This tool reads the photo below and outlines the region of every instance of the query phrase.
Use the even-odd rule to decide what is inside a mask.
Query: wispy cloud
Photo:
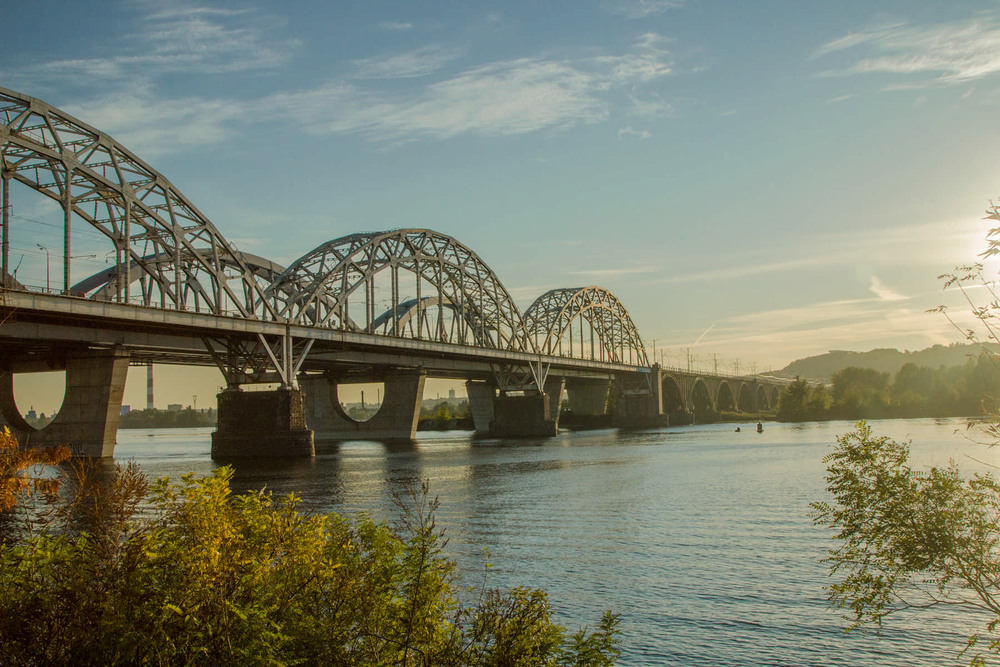
[[[282,22],[255,10],[206,8],[176,0],[159,3],[138,2],[146,11],[110,56],[40,63],[19,72],[22,79],[87,81],[94,97],[64,106],[88,123],[106,130],[137,152],[155,154],[223,141],[266,120],[292,121],[304,131],[316,135],[352,134],[389,145],[421,140],[442,140],[465,135],[488,137],[560,130],[603,122],[614,116],[648,120],[671,114],[671,108],[653,85],[674,73],[668,39],[646,32],[619,53],[598,52],[576,57],[555,57],[547,53],[459,67],[467,54],[461,47],[434,45],[351,61],[341,76],[311,86],[261,97],[165,99],[158,88],[162,76],[179,73],[216,73],[276,69],[286,64],[297,43],[275,37],[270,24]],[[648,137],[648,131],[625,128],[620,136]],[[385,86],[386,79],[400,80],[399,86]]]
[[[618,137],[621,141],[624,137],[633,136],[642,139],[648,139],[653,135],[647,130],[636,130],[629,126],[618,129]]]
[[[382,22],[378,26],[384,30],[395,31],[405,31],[413,29],[413,24],[408,22]]]
[[[853,230],[847,233],[828,233],[810,238],[808,247],[770,248],[769,255],[789,258],[776,261],[761,255],[759,261],[743,252],[738,261],[718,261],[714,263],[724,268],[699,271],[687,271],[655,280],[659,284],[725,281],[757,275],[777,274],[833,266],[866,263],[886,266],[894,264],[923,265],[934,271],[946,270],[956,263],[965,262],[977,252],[974,248],[982,246],[983,230],[978,221],[960,220],[949,220],[924,224],[876,229],[863,234]]]
[[[823,45],[814,53],[818,58],[839,52],[867,49],[871,54],[844,68],[826,73],[840,75],[874,73],[896,74],[910,77],[907,81],[895,84],[895,88],[937,84],[951,84],[967,82],[985,77],[1000,71],[1000,26],[994,19],[978,18],[973,20],[920,27],[897,24],[851,34]]]
[[[352,62],[355,67],[354,77],[360,79],[377,79],[408,78],[425,76],[438,70],[448,63],[461,56],[462,50],[455,48],[449,48],[438,46],[427,46],[409,52],[356,60]]]
[[[567,275],[584,276],[589,278],[602,279],[616,278],[622,276],[654,273],[660,271],[659,267],[643,266],[635,267],[624,267],[609,269],[595,269],[571,271],[566,272]]]
[[[234,136],[235,131],[230,121],[240,118],[244,112],[243,106],[230,102],[185,98],[165,100],[155,98],[149,93],[139,90],[135,92],[108,95],[86,102],[66,105],[65,110],[95,127],[111,131],[116,139],[144,160],[185,148],[214,144]]]
[[[607,115],[606,105],[594,94],[589,77],[558,62],[525,59],[493,64],[467,71],[455,77],[428,86],[414,97],[376,92],[345,83],[336,83],[298,93],[274,95],[262,105],[278,114],[298,117],[308,131],[317,134],[354,133],[385,141],[405,141],[424,138],[450,138],[464,134],[497,135],[526,133],[544,128],[557,128],[603,120]]]
[[[684,4],[684,0],[619,0],[616,2],[610,2],[605,4],[605,8],[613,13],[619,14],[631,19],[639,19],[662,13],[671,9],[678,8]]]
[[[421,139],[445,139],[463,135],[497,136],[528,133],[544,129],[559,129],[605,121],[613,108],[644,84],[667,76],[673,72],[664,40],[653,34],[642,35],[624,55],[604,55],[574,60],[534,57],[495,62],[472,68],[414,90],[390,93],[361,86],[356,82],[336,81],[310,90],[274,95],[261,105],[272,114],[293,115],[308,131],[318,134],[353,133],[380,141],[400,142]],[[626,113],[635,107],[625,103]],[[437,61],[451,54],[438,54]]]
[[[870,281],[869,290],[878,297],[881,301],[898,301],[905,300],[908,298],[896,292],[887,286],[876,276],[872,276]]]
[[[197,6],[186,3],[165,0],[157,3],[138,3],[139,7],[147,10],[136,22],[133,30],[116,45],[112,55],[74,59],[57,60],[23,68],[16,76],[27,79],[77,79],[84,76],[91,83],[146,79],[157,74],[191,73],[212,74],[277,68],[286,62],[297,45],[295,40],[271,40],[268,36],[269,30],[277,21],[254,10],[230,10]]]
[[[904,345],[918,348],[937,343],[949,343],[955,341],[955,332],[945,318],[927,313],[924,307],[902,307],[888,303],[878,298],[828,301],[805,304],[800,306],[760,311],[721,319],[711,327],[712,334],[702,342],[698,340],[698,330],[675,334],[665,347],[693,347],[700,343],[700,348],[724,355],[740,356],[748,349],[755,350],[754,362],[779,368],[795,359],[833,349],[863,350],[887,345],[891,346]],[[742,368],[751,360],[744,358]],[[822,341],[822,348],[817,348],[817,341]]]

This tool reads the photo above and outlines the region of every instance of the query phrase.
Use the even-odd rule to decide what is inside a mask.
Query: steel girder
[[[391,335],[518,351],[534,351],[533,343],[526,335],[521,313],[496,275],[473,251],[453,238],[428,229],[401,229],[383,232],[357,233],[329,241],[297,260],[277,279],[269,292],[270,298],[280,302],[279,315],[292,323],[360,331],[384,330]],[[377,307],[376,279],[386,282],[388,308]],[[436,307],[437,321],[424,328],[425,319],[422,309]],[[456,315],[447,326],[443,319],[446,310]],[[402,327],[400,320],[416,320],[416,326]],[[400,298],[402,294],[413,295],[413,300]],[[410,307],[416,311],[408,316]]]
[[[648,366],[648,359],[639,334],[628,312],[618,299],[606,289],[595,286],[552,289],[537,298],[525,312],[526,331],[540,353],[561,355],[563,338],[569,337],[572,357],[574,346],[572,340],[574,323],[581,325],[581,332],[577,339],[583,356],[587,342],[583,340],[582,323],[588,323],[591,333],[598,340],[592,340],[589,346],[591,358]]]
[[[136,266],[149,280],[147,304],[221,314],[232,308],[243,317],[273,319],[274,307],[263,298],[263,289],[237,251],[228,243],[210,221],[165,178],[109,136],[45,102],[0,87],[0,166],[4,178],[13,179],[59,202],[66,215],[66,241],[72,214],[84,220],[107,237],[114,250],[120,279],[115,299],[129,301],[128,277],[132,266]],[[69,242],[64,245],[64,291],[70,291]],[[162,256],[172,257],[172,262],[162,262]],[[229,280],[240,283],[234,290]]]

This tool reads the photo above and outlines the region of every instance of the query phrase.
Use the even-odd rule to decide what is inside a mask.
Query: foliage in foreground
[[[973,653],[972,664],[985,664],[986,656],[1000,656],[1000,512],[1000,485],[989,475],[964,478],[953,463],[949,467],[915,471],[909,464],[909,446],[884,436],[875,438],[866,422],[859,422],[855,431],[839,437],[836,449],[826,457],[828,489],[834,501],[813,503],[814,521],[836,530],[837,547],[828,556],[831,575],[839,580],[826,588],[831,601],[857,627],[881,627],[884,619],[901,610],[951,605],[980,612],[985,632],[970,635],[968,647]]]
[[[0,656],[4,665],[504,665],[612,665],[618,655],[618,617],[607,612],[594,632],[581,631],[571,636],[552,620],[546,593],[538,590],[484,591],[477,606],[463,609],[455,600],[454,564],[442,555],[442,540],[433,519],[437,501],[429,501],[425,487],[406,500],[400,525],[392,527],[363,518],[351,521],[338,516],[304,514],[294,496],[277,499],[264,492],[235,495],[230,492],[231,469],[223,468],[207,479],[185,476],[178,487],[162,479],[150,486],[134,465],[103,479],[92,469],[80,468],[72,481],[80,490],[48,517],[40,529],[0,545]]]
[[[50,449],[21,449],[15,437],[5,426],[0,432],[0,512],[7,512],[17,507],[27,494],[35,491],[50,495],[56,493],[58,481],[50,477],[37,476],[29,474],[29,470],[38,465],[55,465],[68,459],[72,453],[65,447]]]

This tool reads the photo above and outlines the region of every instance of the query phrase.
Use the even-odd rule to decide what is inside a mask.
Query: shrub
[[[477,606],[462,608],[455,600],[454,563],[442,555],[444,542],[434,523],[435,500],[430,500],[426,484],[408,494],[399,526],[302,512],[295,496],[276,498],[264,492],[235,495],[230,492],[231,468],[221,468],[208,478],[183,477],[179,486],[162,479],[150,486],[134,464],[105,479],[84,466],[69,477],[78,490],[42,526],[0,546],[0,653],[4,665],[217,665],[610,665],[618,655],[618,618],[607,613],[595,632],[580,631],[571,637],[552,620],[545,592],[535,590],[485,591]]]

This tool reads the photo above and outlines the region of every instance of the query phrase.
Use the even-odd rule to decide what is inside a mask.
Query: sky
[[[944,303],[962,321],[961,294],[943,290],[939,275],[976,260],[985,245],[984,211],[999,194],[1000,1],[612,0],[589,2],[221,2],[124,0],[98,3],[0,0],[0,85],[46,101],[105,131],[172,181],[238,248],[286,264],[328,240],[352,233],[406,227],[435,229],[473,248],[524,308],[549,288],[599,284],[613,292],[628,309],[649,350],[670,365],[762,371],[829,350],[915,349],[962,340],[943,316],[925,311]],[[45,257],[34,243],[58,242],[50,205],[29,193],[14,193],[14,257],[22,257],[21,282],[44,285]],[[157,403],[208,404],[222,376],[165,368]],[[133,371],[125,403],[145,405],[144,373]]]

